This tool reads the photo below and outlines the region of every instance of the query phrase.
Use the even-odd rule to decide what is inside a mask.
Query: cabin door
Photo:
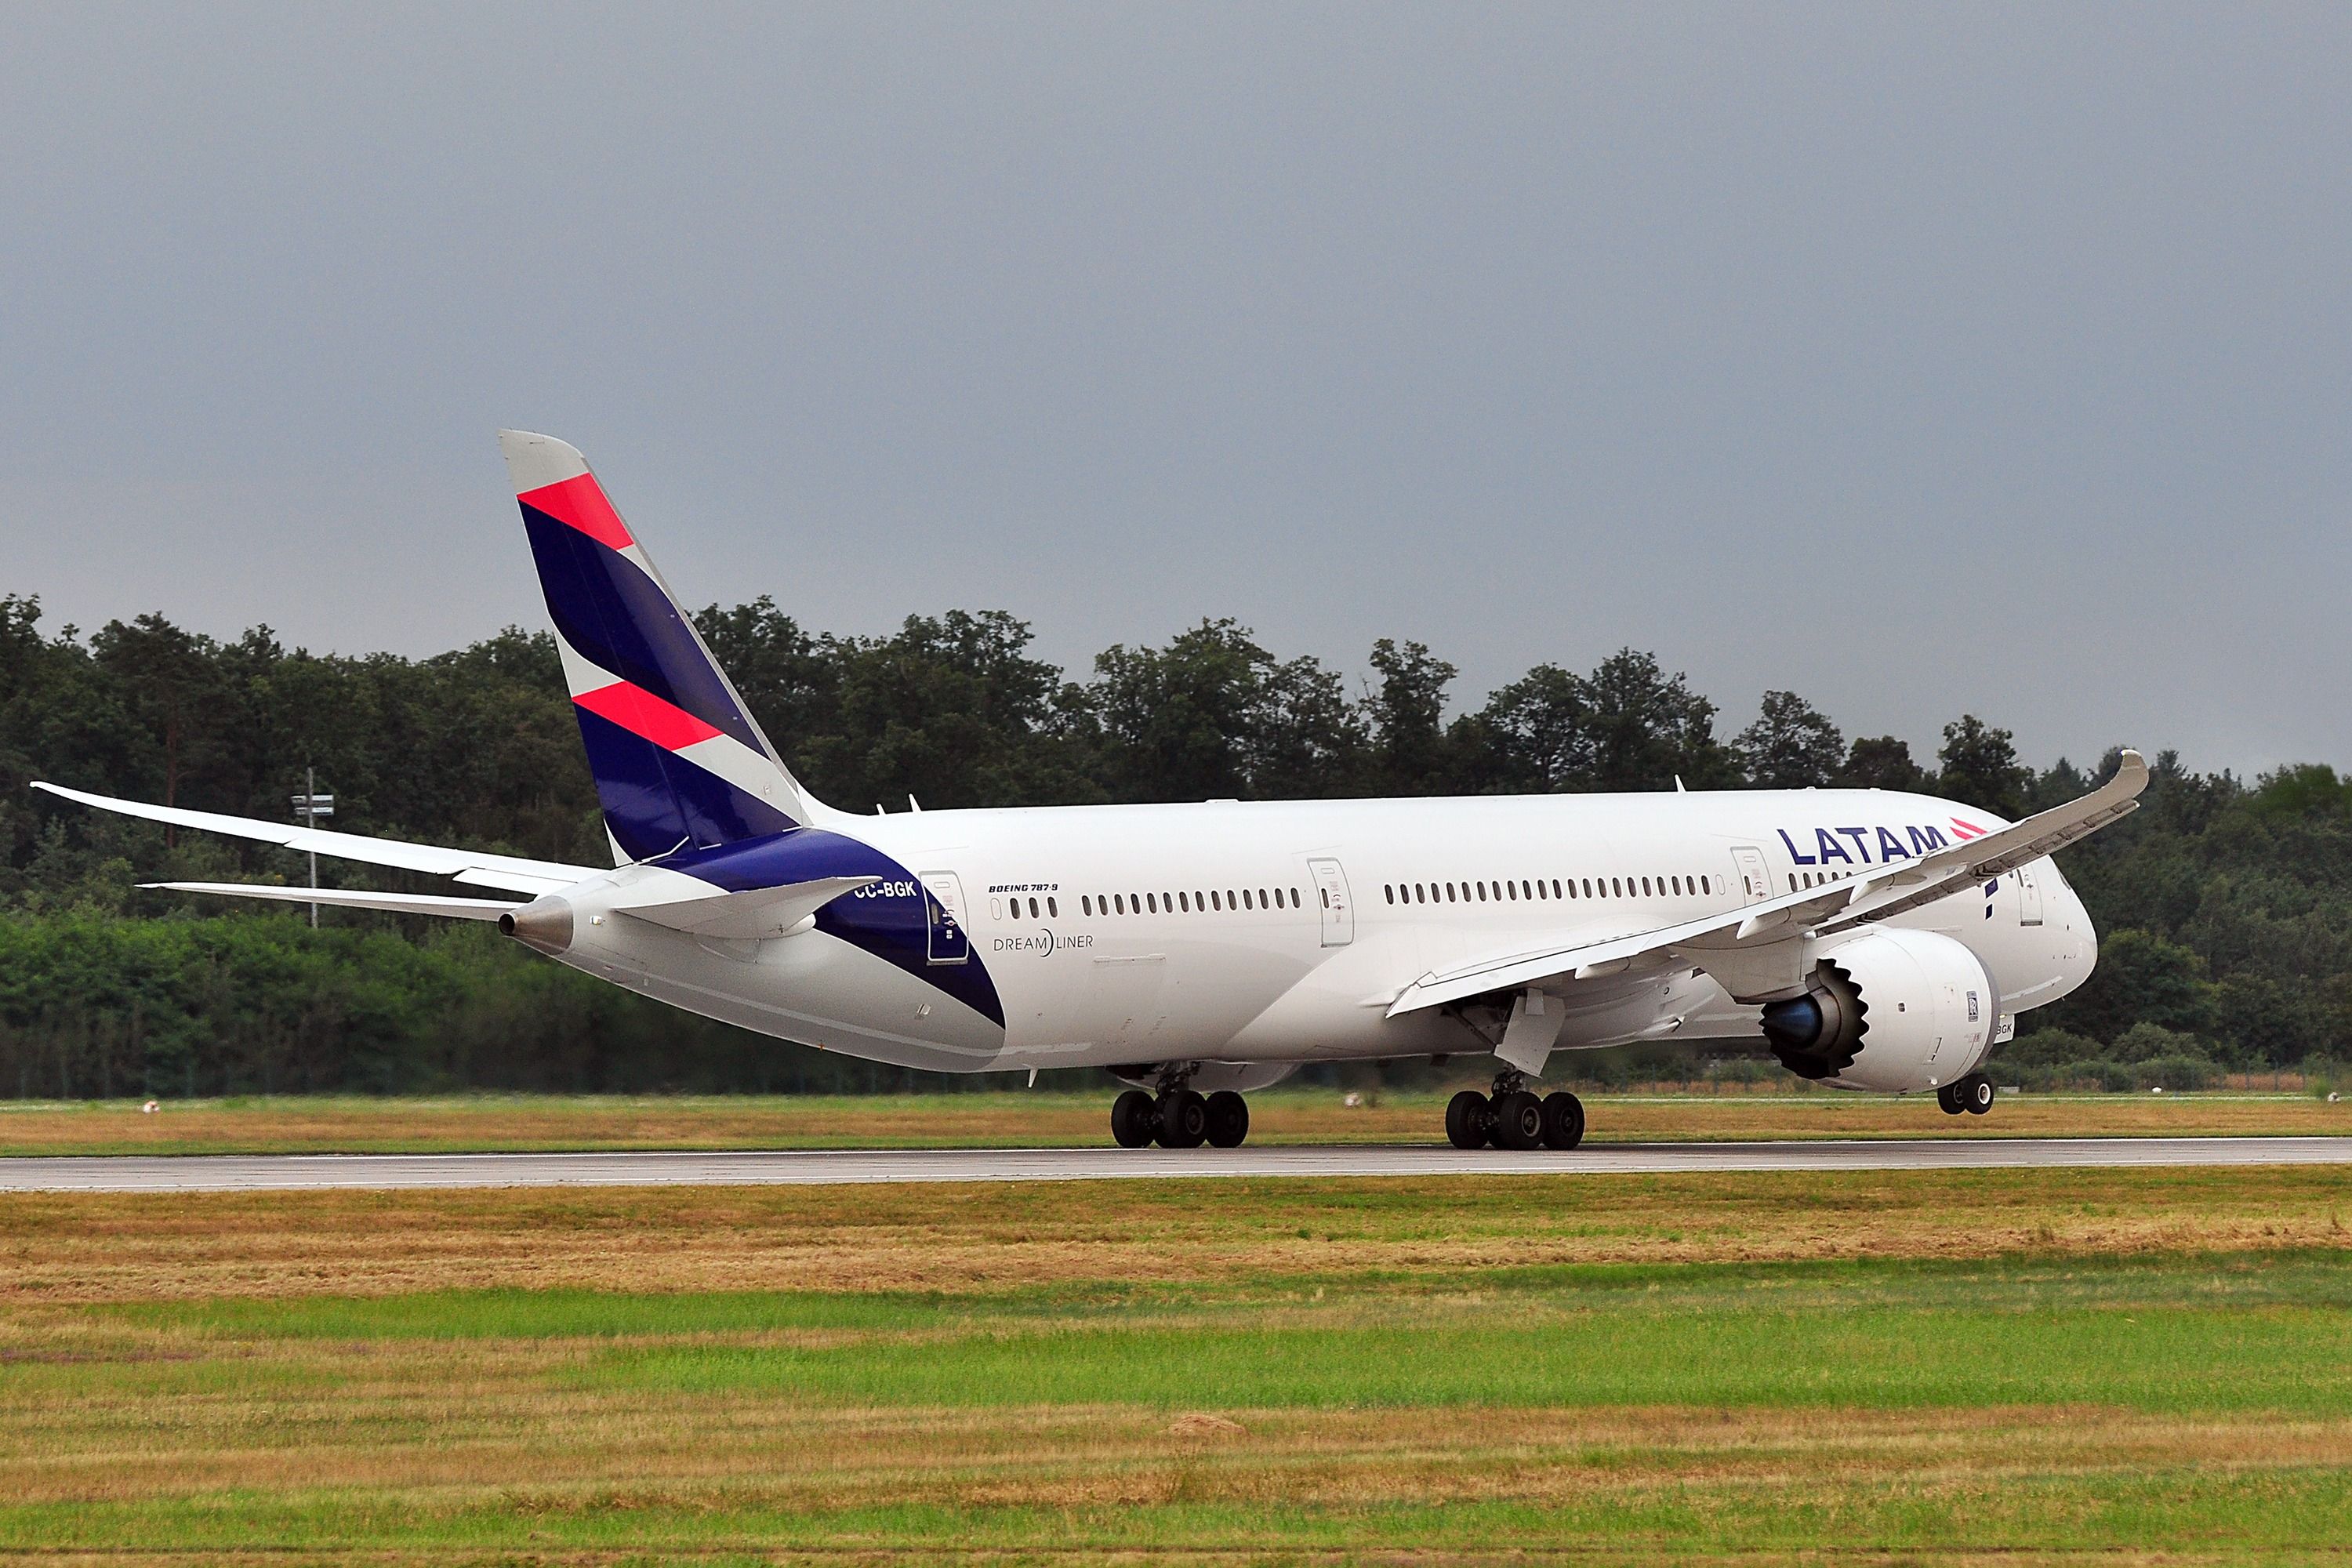
[[[1752,903],[1769,898],[1772,894],[1768,868],[1761,850],[1752,846],[1737,846],[1731,851],[1744,902]]]
[[[2024,926],[2039,926],[2043,924],[2042,895],[2032,867],[2020,866],[2013,874],[2018,885],[2021,908],[2021,924]]]
[[[1350,943],[1354,929],[1352,907],[1343,869],[1335,858],[1310,858],[1307,863],[1318,889],[1320,919],[1321,945],[1328,948]]]
[[[928,930],[928,962],[932,964],[961,964],[970,961],[969,939],[962,918],[962,898],[958,876],[949,870],[920,873],[920,879],[927,892]]]

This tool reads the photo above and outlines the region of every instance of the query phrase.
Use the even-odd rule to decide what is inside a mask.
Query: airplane
[[[1126,1086],[1110,1105],[1111,1137],[1123,1147],[1237,1147],[1248,1134],[1247,1096],[1314,1062],[1493,1056],[1492,1088],[1455,1094],[1444,1130],[1457,1148],[1575,1149],[1586,1128],[1577,1096],[1530,1088],[1569,1052],[1645,1041],[1759,1042],[1796,1076],[1841,1089],[1936,1096],[1946,1112],[1985,1114],[1996,1096],[1984,1063],[2022,1011],[2060,1000],[2093,972],[2097,940],[2084,905],[2049,857],[2134,810],[2149,772],[2137,752],[2087,795],[2013,823],[1960,803],[1898,791],[1826,789],[1250,802],[848,813],[821,803],[793,777],[578,450],[542,434],[499,433],[609,835],[613,866],[570,865],[118,800],[42,782],[34,786],[96,808],[496,889],[507,899],[199,882],[150,884],[174,890],[483,921],[559,963],[677,1007],[816,1048],[938,1072],[1101,1068]]]

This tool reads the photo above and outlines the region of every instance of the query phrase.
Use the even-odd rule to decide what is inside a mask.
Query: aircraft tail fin
[[[794,781],[577,449],[549,436],[502,430],[499,437],[562,655],[566,679],[617,861],[652,860],[683,847],[714,847],[807,825],[814,805]]]

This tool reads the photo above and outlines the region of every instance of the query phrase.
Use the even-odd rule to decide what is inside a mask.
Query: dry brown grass
[[[1095,1145],[1106,1142],[1108,1083],[1100,1096],[1005,1093],[872,1098],[575,1098],[493,1097],[438,1100],[278,1099],[236,1103],[170,1101],[151,1116],[131,1102],[0,1107],[0,1154],[632,1148],[688,1149],[948,1145]],[[1599,1142],[1910,1137],[2352,1134],[2352,1105],[2293,1095],[2022,1096],[2004,1100],[1989,1118],[1948,1118],[1927,1098],[1895,1100],[1819,1091],[1778,1095],[1595,1096],[1589,1103],[1592,1137]],[[1251,1097],[1255,1142],[1435,1142],[1442,1137],[1442,1096],[1389,1096],[1349,1109],[1339,1092],[1286,1089]]]
[[[971,1289],[1076,1281],[1213,1281],[1246,1274],[1367,1274],[1601,1261],[1775,1261],[1865,1257],[1976,1258],[2030,1251],[2128,1253],[2352,1246],[2352,1170],[2317,1166],[2228,1169],[1706,1173],[1644,1176],[1473,1177],[828,1187],[600,1188],[175,1194],[0,1194],[0,1304],[562,1286],[635,1290]]]

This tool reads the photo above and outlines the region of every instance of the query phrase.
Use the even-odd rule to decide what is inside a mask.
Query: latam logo
[[[1795,865],[1814,866],[1834,862],[1849,865],[1874,865],[1920,858],[1952,845],[1984,837],[1989,830],[1954,816],[1949,820],[1952,837],[1948,838],[1943,828],[1935,825],[1895,826],[1818,826],[1810,830],[1776,829]],[[1812,839],[1811,855],[1799,847],[1801,839],[1809,830]]]

